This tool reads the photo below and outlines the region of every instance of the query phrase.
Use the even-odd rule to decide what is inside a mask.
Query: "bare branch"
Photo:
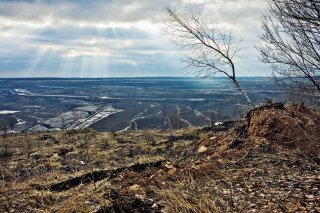
[[[217,74],[221,74],[229,78],[234,84],[244,95],[248,103],[254,108],[254,105],[247,94],[246,91],[241,88],[236,78],[236,74],[235,65],[233,59],[238,53],[240,49],[240,41],[235,43],[231,32],[223,32],[217,27],[210,26],[202,19],[198,17],[191,11],[188,13],[180,13],[170,7],[166,7],[165,11],[168,17],[168,28],[171,33],[174,42],[182,53],[181,61],[185,64],[184,69],[198,76],[207,77],[214,76]]]
[[[307,93],[313,92],[320,93],[320,0],[268,0],[269,4],[269,8],[262,20],[262,27],[265,33],[260,37],[264,41],[264,45],[258,48],[261,54],[261,61],[271,64],[273,71],[273,75],[274,79],[286,88],[292,90],[303,91]]]

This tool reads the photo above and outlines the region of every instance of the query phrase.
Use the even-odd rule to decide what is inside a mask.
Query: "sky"
[[[13,77],[144,77],[167,76],[189,76],[182,69],[182,65],[179,61],[179,53],[171,42],[166,23],[166,17],[163,11],[164,5],[169,5],[180,10],[191,9],[209,21],[231,31],[236,39],[242,39],[240,56],[236,62],[238,76],[269,76],[270,68],[258,60],[259,54],[255,47],[262,43],[258,36],[262,34],[260,21],[262,13],[266,8],[266,0],[127,0],[0,0],[0,78]]]

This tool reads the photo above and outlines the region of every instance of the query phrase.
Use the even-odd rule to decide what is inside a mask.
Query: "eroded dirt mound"
[[[248,114],[248,135],[254,137],[262,137],[266,138],[272,142],[277,143],[283,146],[291,148],[299,148],[304,153],[315,159],[320,159],[320,115],[304,106],[303,104],[296,104],[286,107],[280,104],[272,104],[255,109]]]

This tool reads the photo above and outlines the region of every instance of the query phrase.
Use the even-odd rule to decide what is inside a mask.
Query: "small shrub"
[[[12,156],[13,155],[13,151],[10,150],[9,145],[5,143],[1,151],[0,152],[0,156],[1,158],[8,157]]]
[[[70,152],[73,151],[73,147],[60,147],[58,153],[59,156],[64,156]]]

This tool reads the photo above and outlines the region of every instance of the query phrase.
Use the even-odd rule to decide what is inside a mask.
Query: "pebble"
[[[95,204],[90,201],[86,201],[84,202],[86,205],[90,205],[91,206]]]
[[[201,146],[198,150],[198,153],[203,153],[207,151],[209,149],[205,146]]]
[[[150,207],[153,209],[154,209],[158,208],[158,204],[156,203],[155,203]]]

